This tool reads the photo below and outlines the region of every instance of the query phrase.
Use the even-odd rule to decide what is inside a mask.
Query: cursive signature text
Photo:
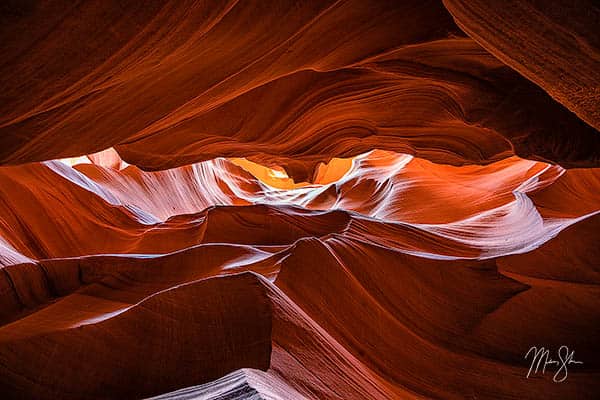
[[[525,360],[532,356],[530,367],[527,374],[527,378],[538,373],[545,374],[547,367],[557,368],[553,376],[553,381],[558,383],[566,380],[568,376],[568,372],[567,367],[572,364],[583,364],[582,360],[577,362],[574,358],[574,351],[570,351],[567,346],[563,345],[558,349],[557,354],[558,359],[553,359],[550,353],[550,350],[543,347],[532,346],[525,355]]]

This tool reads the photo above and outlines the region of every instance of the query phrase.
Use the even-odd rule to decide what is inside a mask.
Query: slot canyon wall
[[[600,8],[592,1],[331,0],[215,1],[9,0],[0,5],[0,391],[2,399],[437,399],[597,399],[600,395]],[[546,370],[532,368],[532,347],[549,349]]]

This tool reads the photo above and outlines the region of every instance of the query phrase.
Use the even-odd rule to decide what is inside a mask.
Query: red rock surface
[[[600,173],[598,7],[586,2],[389,1],[80,2],[8,2],[1,6],[0,29],[0,276],[0,394],[7,399],[203,398],[208,399],[385,399],[410,398],[477,399],[596,399],[600,394],[600,250]],[[576,352],[565,382],[552,382],[556,367],[526,378],[531,360],[523,357],[532,346],[544,346],[554,353],[563,345]]]

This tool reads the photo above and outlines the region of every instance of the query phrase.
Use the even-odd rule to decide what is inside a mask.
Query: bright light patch
[[[276,179],[287,179],[289,178],[286,172],[268,168],[268,172],[269,176]]]
[[[230,158],[229,160],[242,168],[264,183],[272,187],[279,189],[292,189],[315,185],[323,185],[338,181],[352,168],[354,158],[333,158],[327,163],[320,163],[315,172],[312,182],[295,182],[286,172],[283,168],[278,166],[272,167],[268,167],[248,160],[244,158]]]
[[[60,159],[57,161],[59,161],[72,167],[72,166],[80,164],[89,164],[91,163],[90,159],[86,156],[81,156],[77,157],[73,157]]]

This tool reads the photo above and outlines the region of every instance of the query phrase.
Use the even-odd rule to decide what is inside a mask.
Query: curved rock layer
[[[597,71],[600,67],[600,35],[597,26],[600,21],[600,8],[593,1],[584,0],[551,2],[536,0],[512,0],[500,2],[467,1],[462,0],[444,0],[444,4],[453,16],[458,26],[483,47],[503,62],[540,86],[554,98],[596,129],[600,129],[600,75]]]
[[[0,164],[15,164],[89,154],[114,145],[125,161],[147,170],[171,168],[221,156],[250,158],[263,164],[284,166],[296,180],[310,180],[316,164],[331,158],[355,156],[375,148],[413,154],[442,164],[485,164],[514,155],[556,162],[567,168],[600,165],[600,137],[597,131],[568,111],[563,104],[597,128],[599,50],[595,35],[597,8],[583,4],[579,12],[566,18],[550,7],[551,19],[529,3],[479,7],[448,2],[452,16],[440,1],[330,1],[288,2],[239,1],[214,3],[153,1],[148,5],[94,1],[75,3],[56,0],[47,2],[18,2],[7,4],[0,33],[1,63]],[[455,25],[452,15],[467,32],[477,32],[471,40]],[[502,33],[492,40],[489,26],[498,26]],[[508,67],[514,67],[541,88]],[[512,51],[515,42],[524,46]],[[508,18],[503,12],[520,17]]]
[[[536,0],[493,2],[451,0],[401,1],[133,1],[7,1],[0,5],[0,319],[0,392],[3,399],[429,399],[598,399],[600,391],[600,153],[598,7],[587,0],[546,2]],[[530,374],[532,346],[545,347],[551,359],[565,358],[564,345],[574,352],[564,368],[551,362]]]
[[[9,397],[62,398],[125,398],[151,396],[190,386],[165,396],[211,398],[417,398],[463,398],[473,393],[486,397],[559,398],[574,396],[593,399],[598,389],[599,280],[594,243],[598,229],[600,172],[594,169],[565,170],[560,167],[514,157],[483,166],[453,167],[386,151],[375,151],[350,159],[350,167],[334,182],[292,185],[289,189],[277,188],[254,176],[252,164],[220,159],[164,171],[146,172],[122,162],[112,150],[84,158],[0,168],[2,257],[0,335],[1,385]],[[585,364],[569,372],[568,382],[557,386],[550,376],[529,380],[523,355],[534,342],[558,347],[567,342]],[[347,168],[347,162],[339,161],[319,169],[323,182]],[[270,174],[271,182],[289,183],[286,174]]]
[[[530,250],[547,241],[563,229],[597,213],[600,201],[596,193],[600,177],[597,169],[568,170],[542,163],[512,158],[484,166],[455,167],[435,164],[410,156],[377,150],[353,159],[350,169],[338,180],[332,183],[304,185],[289,189],[280,189],[263,182],[246,170],[225,158],[159,172],[144,172],[133,166],[117,169],[114,157],[108,164],[86,163],[72,166],[59,161],[0,168],[3,222],[0,227],[6,251],[2,254],[2,264],[8,265],[27,260],[100,254],[133,253],[164,253],[207,242],[232,242],[231,234],[239,238],[234,242],[255,245],[287,245],[304,236],[319,236],[333,232],[355,235],[426,254],[453,257],[491,257]],[[92,155],[89,160],[102,160],[103,155]],[[94,236],[94,240],[77,240]],[[251,207],[230,207],[259,204]],[[569,194],[576,189],[578,196]]]

